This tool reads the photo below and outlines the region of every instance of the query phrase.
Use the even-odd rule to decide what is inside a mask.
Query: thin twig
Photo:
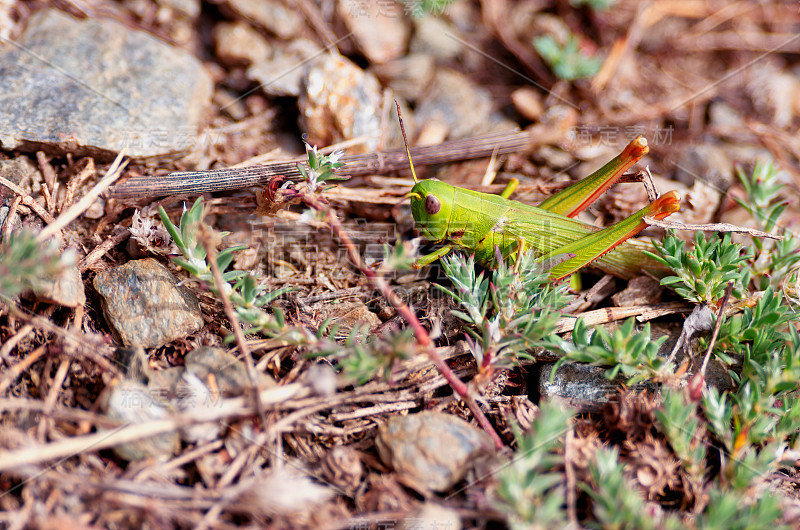
[[[689,224],[664,220],[658,220],[648,216],[644,216],[643,221],[649,225],[663,228],[667,228],[683,230],[699,231],[744,233],[754,237],[768,238],[780,241],[783,240],[783,236],[772,234],[758,230],[726,223]]]
[[[705,385],[705,374],[711,354],[715,345],[721,326],[726,305],[734,287],[734,280],[729,280],[725,294],[721,302],[716,316],[716,320],[706,354],[700,370],[693,375],[687,387],[687,391],[690,399],[696,402],[702,398]]]
[[[123,148],[107,171],[105,176],[84,196],[76,203],[71,206],[60,215],[55,221],[51,223],[40,232],[37,237],[37,241],[43,241],[62,229],[79,216],[112,184],[121,176],[123,170],[127,164],[127,161],[123,162],[125,151]]]
[[[30,208],[48,224],[55,222],[55,218],[34,199],[18,186],[4,177],[0,176],[0,185],[4,186],[22,198],[22,204]]]
[[[19,449],[0,452],[0,473],[26,465],[38,464],[57,459],[66,458],[88,451],[93,451],[112,447],[124,443],[133,442],[175,430],[192,424],[218,421],[222,419],[252,415],[256,411],[242,398],[225,399],[221,406],[211,409],[191,410],[170,418],[123,425],[116,429],[103,431],[82,436],[73,437],[45,444],[39,444]],[[303,385],[297,383],[264,390],[259,393],[261,402],[265,405],[276,405],[285,401],[306,395],[310,391]]]
[[[220,297],[223,303],[224,311],[232,326],[235,338],[244,361],[256,410],[261,421],[262,427],[266,426],[266,412],[260,398],[256,382],[256,374],[251,352],[248,346],[232,303],[225,288],[229,286],[223,278],[217,262],[217,251],[212,241],[211,229],[201,222],[198,229],[201,241],[206,251],[210,268]]]
[[[719,334],[725,308],[733,290],[734,283],[733,279],[729,282],[717,313],[715,325],[712,334],[704,360],[700,372],[704,376],[712,352]]]

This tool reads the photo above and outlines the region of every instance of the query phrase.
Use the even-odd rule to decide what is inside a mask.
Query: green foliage
[[[579,8],[585,6],[591,7],[594,11],[604,11],[610,9],[616,2],[616,0],[570,0],[570,4],[575,8]]]
[[[594,461],[589,464],[589,470],[595,487],[581,483],[581,487],[595,501],[592,507],[594,515],[599,523],[597,527],[602,528],[625,529],[637,530],[683,528],[680,521],[676,516],[657,517],[648,509],[644,500],[637,490],[624,475],[624,466],[619,460],[619,452],[615,449],[600,448],[596,452]]]
[[[596,57],[589,56],[580,50],[578,38],[574,35],[570,35],[567,41],[562,44],[549,35],[534,38],[533,44],[537,51],[560,79],[570,81],[583,78],[593,77],[600,69],[602,65],[602,60]]]
[[[796,236],[786,228],[779,228],[779,219],[789,203],[779,197],[784,186],[780,180],[777,168],[770,162],[757,161],[751,174],[746,174],[741,168],[737,168],[737,175],[745,190],[746,195],[744,199],[736,197],[736,201],[749,212],[763,231],[783,236],[783,241],[768,240],[759,238],[751,238],[756,251],[751,265],[754,282],[759,291],[771,286],[777,288],[785,278],[800,267],[800,242]]]
[[[655,415],[665,436],[684,467],[692,478],[697,481],[702,480],[705,470],[706,447],[703,441],[704,430],[701,426],[701,420],[697,413],[695,404],[689,401],[683,393],[664,388],[662,392],[663,403],[661,408],[655,411]]]
[[[705,510],[697,520],[697,528],[701,530],[757,530],[761,529],[780,530],[791,528],[781,522],[782,512],[778,499],[768,494],[753,496],[744,490],[728,491],[712,488],[709,493],[709,502]]]
[[[185,259],[179,258],[173,258],[173,262],[197,278],[209,285],[214,285],[210,264],[206,262],[207,254],[206,249],[199,237],[199,226],[204,216],[203,200],[200,196],[188,211],[184,209],[179,223],[181,227],[176,227],[169,218],[163,208],[159,205],[159,215],[162,222]],[[224,271],[232,263],[235,252],[246,249],[246,246],[237,246],[223,250],[217,254],[217,265],[220,271]],[[239,271],[231,271],[223,274],[223,279],[227,281],[235,280],[245,273]],[[218,235],[221,239],[230,233],[221,231]]]
[[[452,283],[452,289],[437,285],[437,287],[455,299],[463,310],[452,311],[454,315],[472,326],[466,329],[473,339],[470,343],[472,353],[481,368],[511,366],[518,356],[529,357],[529,349],[551,343],[561,308],[569,301],[565,286],[552,286],[547,275],[536,262],[534,252],[524,252],[515,265],[508,265],[501,261],[489,280],[481,273],[476,275],[474,258],[455,253],[442,260],[443,270]]]
[[[54,238],[42,243],[36,241],[36,236],[26,229],[16,232],[12,231],[8,239],[0,244],[0,297],[13,298],[25,290],[37,288],[43,279],[56,277],[66,268],[75,262],[74,253],[70,252],[61,253],[58,242]]]
[[[770,162],[763,162],[757,161],[751,174],[747,175],[741,167],[737,167],[737,175],[746,192],[746,199],[734,198],[738,203],[749,212],[759,224],[761,229],[766,232],[772,232],[775,228],[781,215],[788,205],[787,201],[778,201],[778,196],[784,186],[779,180],[779,173],[776,167]]]
[[[766,382],[770,372],[776,369],[775,361],[781,362],[780,355],[790,335],[782,330],[794,316],[782,302],[782,296],[769,287],[762,295],[754,307],[745,307],[742,312],[727,319],[721,324],[718,342],[715,351],[720,358],[730,364],[742,362],[741,376],[733,375],[740,384],[744,379],[754,378]]]
[[[573,361],[594,365],[610,367],[604,375],[609,379],[615,379],[620,373],[629,379],[627,383],[631,385],[650,377],[656,376],[664,366],[664,358],[658,355],[658,350],[667,337],[662,337],[656,340],[651,340],[649,322],[638,333],[634,332],[636,321],[633,317],[610,333],[600,326],[590,330],[582,319],[578,319],[572,334],[572,342],[557,339],[549,345],[552,350],[560,351],[563,355],[553,368],[552,375],[564,362]]]
[[[497,485],[493,493],[494,503],[497,508],[509,515],[509,525],[515,529],[542,529],[563,527],[566,523],[564,477],[558,469],[562,466],[563,456],[557,451],[563,444],[563,438],[573,413],[568,410],[553,403],[546,402],[542,404],[537,417],[533,422],[528,433],[523,433],[515,426],[515,437],[517,445],[515,456],[509,464],[501,469],[497,475]]]
[[[339,176],[335,173],[335,169],[343,167],[344,163],[338,161],[344,155],[344,151],[337,151],[329,155],[324,155],[319,152],[316,146],[313,147],[306,143],[306,148],[308,159],[307,168],[300,164],[297,167],[306,182],[311,192],[323,191],[329,187],[323,185],[328,182],[347,180],[347,178]]]
[[[383,259],[382,270],[387,271],[404,271],[412,269],[414,263],[418,257],[418,240],[404,242],[399,240],[395,245],[384,244],[383,249]]]
[[[674,271],[675,276],[667,276],[660,281],[662,285],[669,286],[679,295],[692,302],[714,304],[722,298],[729,281],[734,280],[734,295],[741,297],[749,282],[750,270],[744,266],[751,255],[742,253],[741,245],[732,243],[730,233],[726,233],[722,239],[713,236],[707,241],[701,232],[696,232],[694,249],[688,250],[683,241],[672,235],[666,236],[661,243],[653,242],[660,255],[646,253]]]
[[[407,12],[411,14],[413,18],[421,18],[427,15],[439,15],[445,13],[450,4],[454,3],[455,0],[402,0],[405,5]]]
[[[272,327],[274,323],[271,318],[266,318],[260,309],[295,288],[287,287],[269,292],[250,275],[240,271],[226,271],[234,259],[234,253],[248,247],[236,246],[224,249],[217,253],[216,262],[225,283],[221,286],[217,286],[214,280],[210,265],[207,260],[207,251],[199,236],[200,228],[204,215],[203,200],[200,196],[189,210],[184,210],[178,227],[173,224],[162,207],[159,205],[159,215],[166,229],[185,258],[173,258],[173,262],[191,274],[213,292],[219,295],[219,289],[224,289],[233,304],[239,318],[251,326],[246,332],[255,332]],[[228,232],[216,233],[217,238],[223,238]]]
[[[343,344],[330,338],[337,336],[339,328],[326,321],[320,328],[313,342],[308,343],[313,346],[310,354],[315,357],[324,357],[335,363],[337,368],[341,369],[343,378],[357,385],[362,385],[379,374],[386,379],[390,378],[391,370],[395,363],[412,357],[416,351],[416,341],[412,330],[408,328],[400,332],[377,335],[368,335],[369,329],[357,326],[352,329]]]

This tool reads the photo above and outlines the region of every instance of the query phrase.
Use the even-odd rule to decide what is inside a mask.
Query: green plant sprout
[[[580,49],[578,37],[571,33],[566,42],[560,43],[553,37],[549,35],[537,37],[532,41],[537,51],[561,80],[569,81],[592,77],[598,73],[602,65],[602,60],[596,57],[589,56]]]

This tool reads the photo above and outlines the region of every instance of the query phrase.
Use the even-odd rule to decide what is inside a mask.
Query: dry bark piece
[[[450,488],[463,478],[477,456],[490,452],[493,445],[488,435],[480,429],[453,415],[429,411],[404,416],[394,416],[381,426],[375,442],[381,459],[396,471],[401,482],[422,492],[429,491],[443,492]]]
[[[129,262],[100,273],[94,279],[93,284],[101,299],[106,320],[126,346],[139,345],[146,348],[160,347],[173,340],[187,336],[200,330],[204,326],[198,300],[189,289],[181,285],[168,269],[152,258]]]

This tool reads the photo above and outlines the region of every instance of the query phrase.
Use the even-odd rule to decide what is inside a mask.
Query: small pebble
[[[644,276],[632,278],[625,289],[615,294],[611,297],[615,305],[619,307],[625,307],[657,303],[661,301],[663,290],[659,282],[648,277]]]
[[[109,324],[126,346],[139,345],[146,348],[154,348],[199,331],[204,325],[198,300],[188,288],[178,285],[178,281],[168,269],[152,258],[135,260],[95,275],[93,284],[101,299],[104,314]]]
[[[304,39],[297,39],[284,46],[275,46],[272,58],[256,62],[247,70],[247,76],[259,83],[262,91],[267,95],[280,96],[291,96],[296,97],[300,95],[304,79],[310,67],[310,59],[320,53],[320,48],[311,41]]]
[[[512,130],[518,127],[493,110],[491,96],[485,88],[478,86],[461,73],[443,67],[436,72],[424,97],[420,98],[415,113],[417,122],[427,124],[428,120],[447,124],[450,139],[464,138],[498,130]]]
[[[384,84],[388,86],[402,99],[413,102],[422,94],[428,86],[435,71],[435,63],[431,55],[418,53],[404,56],[383,64],[372,65],[370,69]]]
[[[380,134],[380,111],[383,99],[381,87],[373,74],[367,73],[349,60],[341,56],[328,54],[316,61],[308,73],[307,82],[298,102],[301,113],[301,128],[307,131],[310,143],[321,147],[355,138],[365,138],[365,143],[348,148],[348,153],[357,154],[377,150]]]
[[[266,61],[272,54],[272,49],[270,45],[262,35],[246,23],[240,22],[233,23],[219,23],[214,28],[214,37],[216,53],[220,60],[230,66],[247,65]]]
[[[76,307],[84,305],[86,300],[84,284],[77,266],[73,264],[64,269],[57,277],[43,278],[39,278],[33,290],[35,297],[40,301],[57,304],[66,307]]]
[[[490,453],[493,446],[490,437],[482,430],[453,415],[437,412],[426,411],[415,414],[392,417],[380,427],[376,441],[376,446],[383,462],[393,468],[397,473],[400,481],[418,490],[442,492],[450,488],[463,478],[478,456]]]
[[[299,10],[290,8],[280,0],[261,0],[257,1],[247,0],[227,0],[227,5],[239,14],[243,18],[263,27],[271,33],[286,41],[294,37],[303,29],[303,19]]]
[[[462,527],[460,515],[453,509],[433,502],[425,502],[417,512],[403,519],[399,526],[399,530],[434,530],[438,529],[457,530],[461,530]]]
[[[109,418],[121,421],[127,424],[143,423],[154,420],[159,420],[168,418],[172,411],[168,406],[154,399],[146,387],[139,383],[131,381],[118,381],[104,396],[101,407]],[[124,443],[114,447],[114,451],[119,457],[129,461],[133,461],[151,457],[160,458],[166,458],[176,453],[179,448],[180,440],[177,432],[169,432],[132,442]]]
[[[393,2],[355,2],[351,0],[339,0],[338,5],[339,14],[352,34],[360,49],[372,64],[381,64],[401,57],[406,49],[410,33],[410,25],[404,15],[403,4]]]
[[[538,121],[544,112],[544,108],[540,94],[535,90],[529,87],[525,87],[515,90],[511,95],[511,101],[518,112],[525,118],[531,121]]]

